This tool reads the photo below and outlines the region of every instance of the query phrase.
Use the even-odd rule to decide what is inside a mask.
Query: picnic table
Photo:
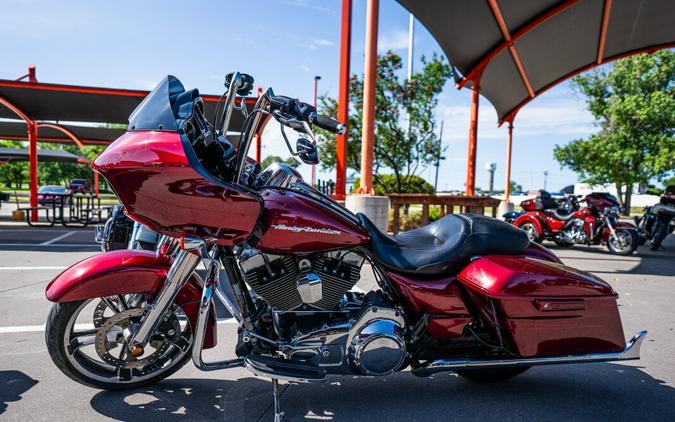
[[[35,207],[24,207],[19,209],[25,211],[27,224],[32,227],[39,226],[53,227],[57,222],[66,227],[76,226],[77,227],[85,227],[90,224],[98,224],[102,223],[109,217],[112,206],[101,206],[101,200],[99,196],[92,194],[84,193],[86,194],[60,193],[49,193],[50,199],[43,204]],[[31,221],[31,211],[35,210],[38,212],[44,212],[46,223],[35,222]]]

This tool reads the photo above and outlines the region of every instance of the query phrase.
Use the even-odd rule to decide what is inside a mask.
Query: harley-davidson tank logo
[[[297,233],[303,232],[312,233],[319,233],[333,235],[341,235],[341,231],[325,228],[320,228],[308,226],[300,227],[302,226],[291,226],[283,224],[272,225],[273,229],[289,231]]]

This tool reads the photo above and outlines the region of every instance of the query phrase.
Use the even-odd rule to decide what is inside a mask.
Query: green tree
[[[394,175],[388,174],[384,174],[375,180],[373,187],[377,195],[383,195],[390,192],[405,193],[425,193],[430,194],[434,193],[434,187],[422,177],[413,175],[409,176],[405,176],[404,185],[407,189],[401,192],[397,191],[398,185],[397,186],[398,180]],[[360,178],[356,178],[354,182],[354,186],[359,186]]]
[[[376,110],[373,172],[376,184],[391,189],[386,192],[408,192],[411,184],[415,184],[415,177],[429,165],[433,164],[442,151],[439,147],[434,114],[438,101],[438,97],[451,73],[451,68],[444,59],[434,54],[429,60],[423,57],[421,70],[416,73],[408,80],[402,80],[399,76],[402,65],[402,58],[390,51],[378,57],[376,92]],[[352,74],[350,85],[350,100],[347,167],[356,170],[360,169],[361,138],[363,103],[363,78]],[[318,131],[321,162],[323,168],[335,168],[336,144],[335,136],[324,131]],[[320,99],[320,113],[337,117],[337,100],[323,95]],[[385,183],[384,175],[393,173],[395,184]]]
[[[513,180],[511,180],[510,183],[510,191],[513,192],[520,192],[523,190],[522,185]]]
[[[28,178],[28,163],[19,161],[0,162],[0,183],[9,188],[21,189],[23,184]],[[4,140],[0,140],[0,147],[6,148],[23,149],[27,147],[20,141]]]
[[[564,146],[557,145],[554,150],[554,156],[562,166],[577,172],[583,181],[589,183],[614,183],[626,209],[630,210],[631,194],[635,184],[648,184],[650,179],[662,180],[675,170],[675,52],[668,50],[631,57],[616,62],[610,71],[597,71],[573,79],[574,87],[585,96],[589,110],[598,122],[599,132],[586,139],[577,139]],[[625,186],[625,195],[621,192]]]
[[[40,184],[48,184],[65,185],[69,183],[71,179],[80,178],[87,179],[93,185],[93,171],[89,165],[82,163],[40,162],[38,168],[38,177]],[[84,149],[72,144],[64,145],[49,143],[41,143],[38,149],[47,150],[64,150],[88,160],[93,161],[103,150],[104,146],[85,146]]]
[[[269,155],[264,158],[261,164],[261,166],[263,169],[272,164],[273,163],[282,163],[292,168],[296,168],[300,166],[300,161],[299,161],[293,157],[290,157],[285,160],[278,156],[273,155]]]

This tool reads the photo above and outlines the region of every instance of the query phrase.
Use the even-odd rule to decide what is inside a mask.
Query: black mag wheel
[[[468,369],[455,371],[458,375],[470,381],[478,383],[488,383],[499,382],[507,380],[522,374],[530,368],[529,366],[524,366],[520,367],[500,368],[478,369]]]
[[[170,315],[163,319],[157,331],[140,355],[133,357],[126,346],[131,335],[139,327],[145,301],[142,295],[125,295],[84,301],[57,303],[51,309],[46,326],[45,337],[49,354],[56,365],[65,375],[82,384],[96,388],[115,390],[135,388],[155,383],[177,371],[190,359],[193,340],[192,329],[181,308],[174,306]]]

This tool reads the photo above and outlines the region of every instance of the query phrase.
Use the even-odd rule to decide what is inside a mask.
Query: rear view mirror
[[[312,142],[305,138],[298,138],[296,145],[296,153],[299,158],[306,164],[315,165],[319,163],[316,143]]]

